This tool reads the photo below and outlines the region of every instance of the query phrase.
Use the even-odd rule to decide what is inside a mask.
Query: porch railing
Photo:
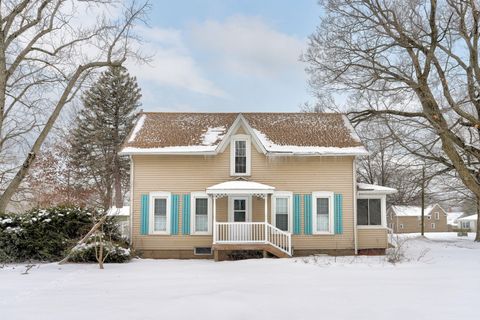
[[[292,254],[291,243],[291,235],[290,233],[277,228],[269,223],[261,222],[215,222],[214,243],[223,244],[258,244],[260,243],[269,244],[290,255]]]

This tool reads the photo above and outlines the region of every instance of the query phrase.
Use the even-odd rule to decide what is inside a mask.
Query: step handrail
[[[214,227],[216,231],[214,234],[214,243],[234,244],[251,243],[264,243],[273,247],[291,256],[292,254],[291,237],[291,233],[280,229],[267,222],[215,222]]]

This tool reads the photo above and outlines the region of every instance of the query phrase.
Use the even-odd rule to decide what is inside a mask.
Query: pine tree
[[[81,168],[78,182],[96,185],[101,203],[105,209],[112,205],[113,194],[115,198],[114,205],[120,209],[123,205],[123,195],[122,190],[128,190],[128,175],[129,165],[128,160],[118,155],[122,142],[131,129],[136,115],[136,111],[140,104],[141,93],[135,78],[130,76],[124,67],[115,67],[103,72],[94,86],[82,95],[83,108],[79,113],[72,135],[71,143],[72,147],[72,157],[77,166]]]

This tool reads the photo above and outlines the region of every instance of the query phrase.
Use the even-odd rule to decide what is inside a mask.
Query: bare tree
[[[478,48],[480,36],[480,14],[477,1],[446,0],[439,2],[435,0],[394,0],[390,1],[362,0],[345,1],[339,0],[325,0],[321,3],[326,11],[316,32],[311,36],[309,48],[304,58],[309,64],[308,71],[311,76],[311,84],[318,91],[327,90],[341,90],[364,95],[377,94],[387,99],[396,99],[405,103],[379,108],[371,107],[356,111],[352,120],[359,121],[373,117],[381,117],[390,123],[400,123],[410,129],[420,126],[429,136],[416,139],[417,145],[406,142],[406,146],[427,160],[439,163],[447,170],[455,170],[462,182],[476,197],[480,197],[479,169],[480,151],[480,70]],[[409,131],[410,138],[415,136],[415,131]],[[480,230],[475,240],[480,242]]]
[[[33,0],[13,1],[0,1],[0,162],[0,184],[2,188],[0,196],[0,211],[5,211],[9,202],[23,181],[40,149],[63,109],[75,96],[92,73],[101,68],[120,65],[128,58],[137,56],[131,41],[139,40],[132,29],[136,23],[143,20],[149,3],[137,3],[133,1],[125,5],[123,1],[73,0]]]
[[[97,191],[95,187],[81,182],[78,178],[80,170],[72,158],[72,148],[67,142],[65,134],[56,133],[55,137],[44,143],[22,185],[25,186],[26,196],[30,205],[40,207],[47,207],[61,205],[93,206],[99,204],[96,198]]]

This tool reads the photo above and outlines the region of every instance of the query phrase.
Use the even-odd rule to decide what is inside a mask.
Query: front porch
[[[215,251],[222,250],[258,250],[267,251],[279,257],[287,257],[292,256],[291,233],[280,229],[274,226],[269,219],[269,202],[275,189],[274,187],[255,182],[241,180],[225,182],[209,187],[206,191],[212,202],[213,220],[213,248]]]

